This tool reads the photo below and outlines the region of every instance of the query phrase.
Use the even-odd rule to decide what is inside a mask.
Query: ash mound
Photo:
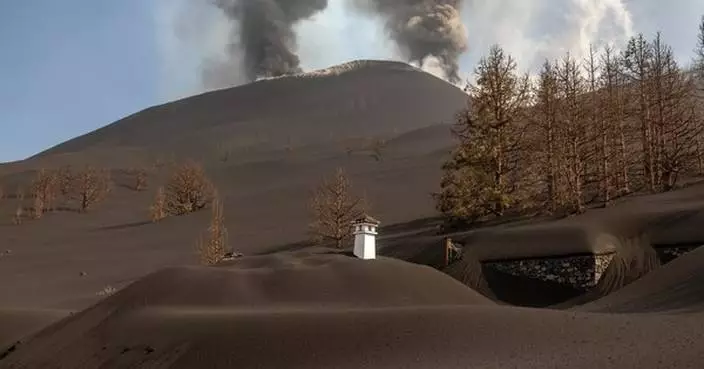
[[[625,287],[595,301],[576,308],[579,310],[595,312],[628,313],[666,313],[670,314],[693,313],[704,313],[704,248],[700,247],[651,272]]]
[[[405,311],[426,311],[451,309],[460,306],[494,306],[492,302],[438,271],[426,267],[386,258],[364,261],[337,253],[326,254],[300,252],[296,253],[244,258],[211,268],[199,267],[169,268],[149,275],[84,311],[49,326],[7,357],[0,366],[41,367],[179,367],[192,365],[189,352],[199,355],[197,347],[209,340],[222,340],[218,345],[227,343],[226,335],[259,339],[246,333],[247,327],[262,321],[280,322],[282,326],[262,327],[261,338],[277,341],[276,336],[289,344],[296,344],[293,336],[312,334],[309,328],[295,327],[301,322],[320,317],[318,329],[325,330],[326,322],[345,321],[368,315],[403,315]],[[220,352],[211,358],[217,362],[225,357]],[[310,349],[310,355],[318,349]]]
[[[0,367],[17,368],[67,367],[74,368],[203,368],[207,367],[308,368],[456,368],[501,366],[527,368],[561,367],[578,368],[695,368],[704,356],[699,343],[704,321],[687,316],[597,314],[551,310],[508,307],[496,305],[451,278],[429,268],[383,258],[366,262],[338,254],[300,253],[244,258],[216,268],[171,268],[150,275],[85,311],[65,319],[43,330],[0,360]]]

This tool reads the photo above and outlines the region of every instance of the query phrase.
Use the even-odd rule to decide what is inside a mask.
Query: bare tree
[[[129,174],[133,177],[133,183],[131,188],[136,191],[144,191],[147,187],[147,171],[142,168],[138,168],[129,170]]]
[[[94,205],[102,201],[110,191],[111,185],[110,174],[108,170],[101,170],[88,166],[83,170],[72,175],[72,186],[73,196],[77,198],[79,202],[79,211],[86,212],[91,209]]]
[[[557,66],[558,88],[562,102],[562,106],[559,126],[562,132],[561,134],[564,138],[564,152],[566,153],[565,168],[572,207],[573,211],[580,212],[584,211],[584,194],[583,187],[586,171],[586,164],[589,160],[590,141],[587,133],[586,110],[582,100],[585,92],[585,82],[580,70],[580,64],[568,53],[559,62]]]
[[[166,210],[167,214],[176,216],[183,215],[198,211],[206,207],[212,200],[214,196],[214,186],[206,174],[201,165],[193,161],[187,161],[175,170],[165,188],[166,202]]]
[[[591,160],[595,164],[591,170],[593,176],[597,181],[602,201],[605,207],[611,202],[612,196],[611,190],[612,186],[612,171],[611,152],[612,146],[610,141],[613,134],[613,124],[607,121],[606,107],[610,102],[604,101],[603,80],[601,74],[603,70],[594,47],[590,45],[588,55],[584,62],[584,68],[586,72],[587,92],[587,113],[589,124],[587,132],[589,141],[593,142],[593,153],[595,160]]]
[[[698,81],[700,90],[704,90],[704,15],[703,15],[700,22],[698,31],[697,44],[695,50],[694,69],[698,78]]]
[[[59,183],[57,174],[54,172],[41,169],[37,174],[31,185],[30,190],[34,200],[32,215],[33,219],[38,219],[42,217],[45,212],[53,207],[53,203],[59,192]]]
[[[655,95],[660,99],[658,109],[661,109],[662,120],[658,120],[658,172],[659,176],[658,180],[661,190],[668,191],[676,186],[679,175],[695,165],[698,159],[697,150],[698,139],[702,134],[702,126],[695,113],[696,105],[695,98],[693,94],[695,88],[693,79],[682,72],[674,59],[671,51],[665,55],[662,83],[657,85],[662,91]]]
[[[539,74],[536,92],[536,113],[534,117],[538,133],[537,151],[541,154],[541,171],[545,176],[545,183],[547,195],[548,206],[551,213],[555,213],[562,204],[558,183],[558,164],[561,160],[560,155],[557,122],[560,103],[558,93],[558,84],[557,77],[554,65],[546,60]]]
[[[199,254],[201,263],[205,265],[214,265],[220,262],[225,258],[227,251],[227,230],[224,223],[224,210],[222,202],[216,197],[213,201],[211,221],[207,231],[207,235],[205,239],[201,238],[198,240],[197,247]]]
[[[164,187],[159,187],[157,190],[154,202],[150,207],[150,214],[152,222],[156,222],[160,221],[165,218],[166,218],[167,214],[166,209],[166,197]]]
[[[623,75],[621,60],[612,47],[606,46],[603,51],[601,59],[601,77],[602,95],[601,103],[604,114],[604,123],[610,127],[612,135],[610,153],[615,156],[612,160],[613,173],[614,173],[619,194],[626,194],[630,192],[629,164],[630,163],[626,137],[627,127],[625,112],[625,108],[627,96]]]
[[[352,221],[362,215],[364,211],[362,199],[352,194],[351,185],[343,170],[339,168],[331,179],[325,179],[317,188],[314,194],[310,205],[313,218],[309,226],[309,231],[314,241],[321,243],[333,242],[337,248],[343,248],[345,244],[351,237],[351,225]]]
[[[18,187],[15,193],[15,198],[18,202],[16,210],[13,216],[13,222],[16,226],[22,224],[24,216],[24,190],[20,187]]]
[[[651,106],[649,102],[652,53],[652,48],[643,35],[639,34],[629,40],[627,47],[622,56],[624,75],[636,90],[636,104],[631,109],[640,122],[643,171],[647,189],[651,192],[656,191],[656,174],[653,147],[653,134]]]

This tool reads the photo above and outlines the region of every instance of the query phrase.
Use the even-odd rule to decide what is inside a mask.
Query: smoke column
[[[399,47],[403,56],[410,62],[422,66],[430,64],[438,64],[449,81],[454,83],[459,80],[459,71],[458,60],[461,54],[467,50],[467,32],[460,16],[462,0],[351,0],[357,8],[366,12],[381,15],[386,21],[386,28],[391,38]]]
[[[228,50],[228,56],[236,61],[241,58],[246,77],[252,81],[260,77],[271,77],[301,72],[300,61],[296,51],[296,36],[293,27],[297,22],[309,18],[327,7],[327,0],[210,0],[225,14],[232,24],[232,28]],[[217,79],[218,74],[227,72],[221,68],[210,68],[204,72],[208,79]]]

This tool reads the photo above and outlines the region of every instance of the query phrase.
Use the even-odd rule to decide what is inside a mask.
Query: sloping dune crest
[[[526,309],[498,306],[451,278],[429,268],[383,258],[372,262],[365,262],[340,254],[299,253],[282,255],[245,258],[217,268],[173,268],[152,274],[87,310],[48,327],[0,362],[2,368],[220,368],[235,367],[258,368],[504,368],[508,367],[525,368],[696,368],[704,358],[704,349],[700,344],[704,321],[686,317],[659,317],[594,314],[577,312]]]
[[[585,311],[623,313],[694,313],[699,314],[704,313],[704,248],[699,248],[674,260],[662,267],[647,274],[633,283],[598,300],[576,308]]]

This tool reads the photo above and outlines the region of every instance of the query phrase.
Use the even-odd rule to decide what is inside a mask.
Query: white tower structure
[[[378,227],[380,223],[379,221],[367,215],[364,215],[352,222],[353,229],[353,233],[355,237],[354,242],[354,255],[361,259],[367,260],[376,258],[376,251],[375,238],[378,233]]]

